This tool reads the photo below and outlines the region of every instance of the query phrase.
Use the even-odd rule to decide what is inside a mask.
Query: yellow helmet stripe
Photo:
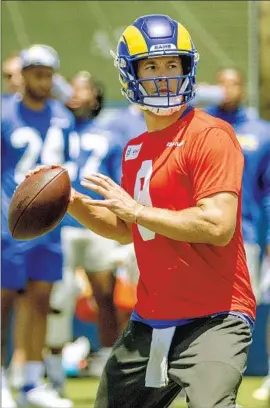
[[[148,52],[148,49],[147,44],[143,36],[137,27],[133,26],[128,26],[130,27],[127,27],[122,36],[123,36],[127,45],[129,52],[130,55],[132,56],[137,54],[146,53]]]
[[[189,33],[184,26],[182,26],[179,22],[178,24],[177,43],[177,48],[183,50],[192,51],[192,44],[191,39]]]

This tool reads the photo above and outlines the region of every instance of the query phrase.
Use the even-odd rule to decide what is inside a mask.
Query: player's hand
[[[128,223],[135,223],[138,214],[144,206],[136,201],[120,186],[111,179],[110,178],[99,173],[95,173],[87,177],[84,177],[84,179],[81,183],[84,187],[95,192],[104,197],[104,200],[93,200],[90,198],[85,198],[81,201],[91,204],[93,206],[105,207],[111,210],[115,215],[123,220]]]
[[[62,166],[56,165],[40,165],[35,168],[31,170],[25,174],[25,178],[27,178],[32,175],[37,173],[45,169],[52,169],[57,168]]]

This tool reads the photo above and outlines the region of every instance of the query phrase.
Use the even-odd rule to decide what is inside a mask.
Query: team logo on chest
[[[136,159],[138,157],[140,150],[142,146],[142,143],[138,145],[132,145],[128,146],[128,147],[125,154],[125,161],[130,160]]]

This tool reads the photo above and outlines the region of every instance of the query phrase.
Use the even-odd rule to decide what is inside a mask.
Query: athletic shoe
[[[9,389],[5,387],[1,389],[1,407],[4,408],[17,408],[17,405],[13,398],[11,393]]]
[[[18,399],[18,405],[22,407],[27,407],[28,405],[33,406],[37,408],[72,408],[74,403],[70,400],[65,398],[61,398],[58,393],[47,384],[45,384],[32,389],[27,392],[20,392]]]
[[[268,401],[270,397],[270,376],[267,376],[260,387],[254,391],[252,395],[254,399],[258,400],[259,401]]]

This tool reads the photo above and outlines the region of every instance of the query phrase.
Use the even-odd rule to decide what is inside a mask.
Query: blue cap
[[[45,45],[41,45],[38,44],[30,46],[29,48],[23,50],[20,54],[21,61],[22,65],[22,69],[32,66],[42,66],[49,67],[55,70],[59,68],[60,64],[59,58],[57,53],[52,47]]]

